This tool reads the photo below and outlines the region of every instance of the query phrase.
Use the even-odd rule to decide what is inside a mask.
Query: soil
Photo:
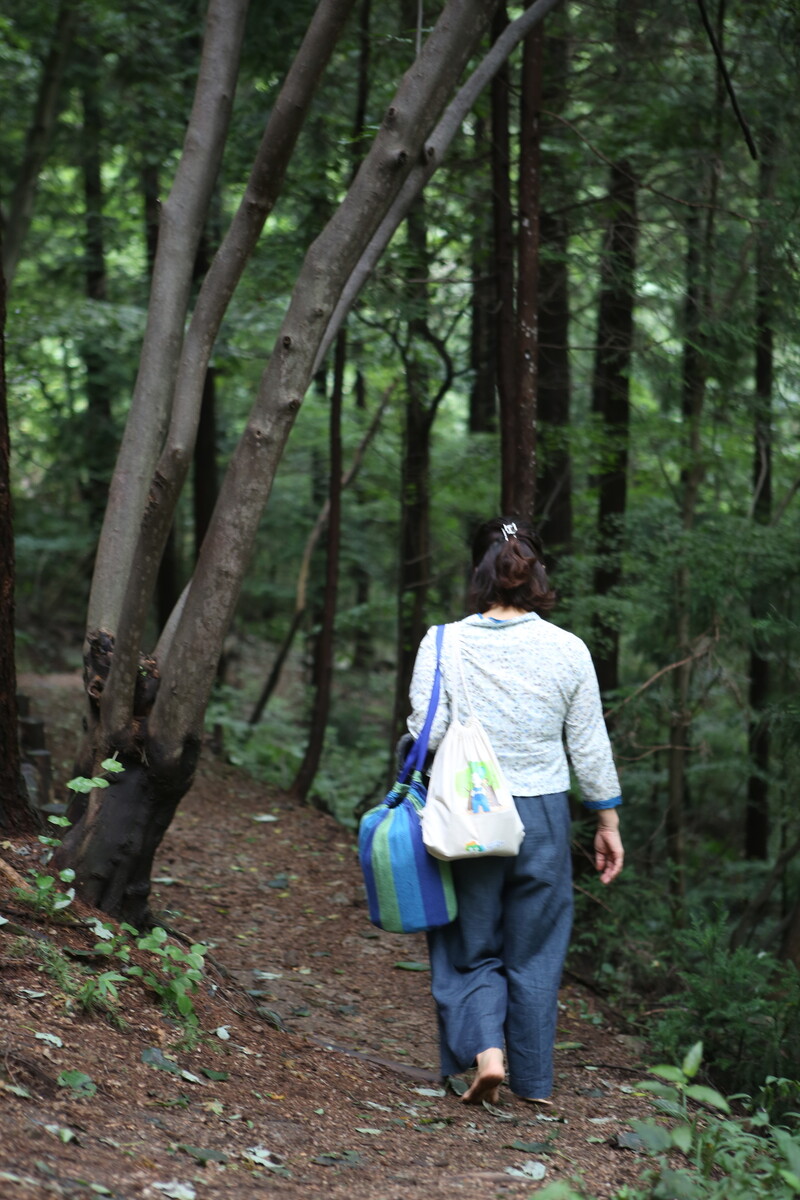
[[[162,845],[154,871],[153,905],[180,952],[199,941],[210,947],[203,982],[194,997],[197,1028],[164,1013],[154,992],[140,981],[123,981],[110,1012],[80,1007],[74,992],[96,973],[123,964],[93,953],[98,939],[88,922],[97,915],[75,900],[57,919],[36,914],[19,899],[7,870],[0,875],[0,1004],[0,1195],[11,1200],[108,1196],[134,1200],[328,1196],[350,1200],[394,1200],[421,1193],[461,1197],[530,1197],[551,1180],[573,1180],[589,1196],[604,1200],[642,1174],[643,1159],[616,1144],[633,1120],[650,1116],[648,1100],[634,1086],[644,1073],[645,1047],[605,1014],[596,997],[567,975],[561,991],[553,1109],[539,1110],[513,1097],[504,1085],[498,1106],[467,1106],[441,1087],[424,937],[386,934],[369,924],[353,834],[329,818],[204,753],[198,775]],[[79,678],[47,676],[22,680],[36,713],[46,718],[56,781],[69,779],[80,717]],[[2,862],[25,877],[42,850],[34,838],[2,841]],[[149,969],[154,958],[136,949],[133,960]]]

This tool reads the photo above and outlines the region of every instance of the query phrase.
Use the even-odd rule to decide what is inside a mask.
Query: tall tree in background
[[[593,656],[602,693],[616,690],[619,683],[619,627],[613,613],[615,592],[622,580],[622,544],[626,507],[629,440],[630,436],[630,380],[633,350],[637,229],[636,186],[631,163],[624,159],[611,166],[608,198],[609,216],[601,262],[601,278],[591,407],[602,428],[603,463],[598,486],[598,560],[593,587],[599,604],[593,630]]]
[[[28,832],[34,828],[33,818],[26,804],[26,791],[21,772],[17,717],[15,642],[15,557],[10,467],[10,445],[5,366],[6,284],[0,259],[0,828],[6,832]]]
[[[759,526],[768,526],[772,518],[773,403],[775,298],[772,205],[774,190],[776,144],[773,130],[767,129],[762,137],[759,170],[759,226],[757,234],[755,264],[754,396],[753,445],[753,519]],[[770,662],[764,649],[764,636],[760,628],[766,617],[769,605],[760,586],[752,597],[753,644],[750,651],[748,744],[751,766],[748,778],[745,829],[745,854],[750,859],[767,859],[770,827],[769,799],[770,734],[766,713],[770,687]]]
[[[533,520],[536,491],[536,439],[538,359],[540,161],[540,124],[543,32],[538,24],[527,36],[523,44],[519,105],[519,149],[517,205],[512,204],[511,116],[509,71],[499,73],[492,90],[493,183],[498,319],[497,354],[501,447],[501,511]],[[503,9],[495,19],[495,37],[500,36],[507,18]]]
[[[565,179],[560,154],[543,146],[541,175],[543,197],[540,215],[537,420],[540,451],[537,465],[535,514],[538,526],[544,537],[551,571],[556,572],[559,560],[571,552],[573,531],[571,457],[568,437],[571,420],[570,319],[570,294],[568,260],[569,236],[569,182]],[[555,14],[544,40],[542,81],[543,139],[563,150],[563,133],[557,119],[566,106],[569,92],[569,25],[564,10]]]

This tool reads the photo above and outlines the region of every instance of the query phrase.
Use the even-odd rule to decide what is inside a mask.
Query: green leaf
[[[663,1098],[673,1102],[678,1102],[680,1094],[676,1089],[654,1080],[645,1080],[639,1082],[635,1085],[637,1089]]]
[[[205,1067],[199,1068],[201,1074],[213,1081],[227,1081],[230,1077],[229,1073],[224,1071],[218,1071]]]
[[[57,1079],[58,1086],[70,1088],[77,1098],[87,1098],[96,1094],[97,1088],[91,1077],[77,1070],[68,1070],[60,1073]]]
[[[661,1172],[661,1176],[658,1183],[652,1193],[653,1200],[698,1200],[703,1194],[687,1172],[680,1170],[676,1171],[664,1166]]]
[[[516,1150],[525,1153],[534,1154],[547,1153],[551,1146],[551,1141],[541,1142],[526,1142],[516,1138],[513,1142],[505,1144],[505,1148]]]
[[[661,1065],[649,1069],[650,1073],[655,1075],[662,1079],[677,1083],[684,1083],[685,1077],[681,1069],[670,1065]]]
[[[429,964],[415,961],[401,961],[395,963],[394,968],[409,971],[429,971]]]
[[[686,1096],[700,1103],[720,1110],[728,1114],[730,1113],[730,1108],[726,1099],[719,1093],[713,1089],[702,1085],[692,1085],[686,1088]]]
[[[665,1151],[671,1148],[672,1142],[670,1131],[652,1122],[634,1120],[630,1122],[636,1132],[640,1137],[646,1150],[651,1153],[657,1153]]]
[[[695,1077],[699,1069],[702,1059],[703,1045],[702,1041],[697,1041],[687,1053],[682,1064],[682,1069],[684,1076],[691,1079]]]
[[[692,1131],[689,1125],[683,1124],[672,1129],[672,1141],[682,1152],[688,1156],[691,1150],[692,1142]]]
[[[115,773],[123,772],[126,768],[115,758],[106,758],[101,764],[102,768],[108,772]]]
[[[780,1175],[789,1186],[793,1189],[795,1193],[800,1194],[800,1177],[790,1171],[780,1168],[779,1173]]]

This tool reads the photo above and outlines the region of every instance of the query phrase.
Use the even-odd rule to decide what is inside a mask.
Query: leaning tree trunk
[[[205,712],[222,641],[227,631],[278,463],[327,337],[341,320],[340,302],[352,303],[350,287],[384,225],[422,188],[437,164],[428,137],[444,152],[463,118],[463,98],[487,83],[503,58],[490,53],[443,111],[492,15],[497,0],[450,0],[399,88],[358,175],[326,227],[308,251],[242,437],[232,457],[194,575],[157,645],[152,670],[140,661],[139,647],[159,558],[195,436],[200,389],[214,336],[253,243],[252,227],[264,217],[299,127],[296,105],[271,110],[279,137],[265,149],[273,170],[252,180],[243,216],[223,242],[199,296],[180,357],[188,293],[186,261],[191,265],[224,135],[215,125],[225,115],[232,90],[230,21],[225,19],[235,0],[212,0],[209,10],[210,41],[199,76],[198,93],[206,98],[191,117],[186,152],[164,210],[145,347],[152,356],[143,361],[101,540],[90,607],[88,651],[107,640],[111,654],[109,682],[101,691],[94,722],[92,756],[96,760],[114,748],[127,768],[117,784],[91,793],[85,810],[61,847],[61,860],[77,867],[77,883],[85,898],[133,921],[147,917],[146,877],[153,854],[196,765]],[[306,41],[296,61],[307,93],[336,39],[329,30],[303,63]],[[502,44],[503,55],[556,1],[537,0]],[[336,6],[334,0],[320,0],[307,39]],[[198,125],[211,121],[208,136],[196,136]],[[149,683],[158,677],[154,701]],[[140,457],[132,452],[141,436]]]
[[[593,655],[601,693],[615,692],[619,683],[619,626],[607,611],[622,580],[622,542],[626,508],[630,409],[630,372],[633,349],[637,226],[636,205],[636,186],[630,163],[624,160],[612,166],[609,193],[610,214],[602,265],[592,399],[593,412],[603,425],[603,468],[600,474],[597,523],[598,535],[598,564],[595,571],[594,590],[599,606],[593,624]]]

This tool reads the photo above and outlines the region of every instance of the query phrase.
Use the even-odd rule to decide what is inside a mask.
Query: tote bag
[[[450,626],[458,678],[452,681],[451,691],[454,717],[435,755],[422,820],[422,836],[429,853],[441,860],[488,856],[513,856],[518,853],[525,831],[513,799],[485,730],[472,710],[465,682],[458,627]],[[469,716],[463,723],[459,719],[459,704],[462,696]]]
[[[382,803],[366,813],[359,824],[358,850],[367,896],[370,920],[385,931],[405,933],[419,932],[449,923],[456,917],[457,905],[450,865],[432,857],[423,845],[420,818],[426,803],[426,788],[422,772],[441,685],[441,653],[443,626],[437,629],[437,663],[426,722],[406,761],[398,779]]]

